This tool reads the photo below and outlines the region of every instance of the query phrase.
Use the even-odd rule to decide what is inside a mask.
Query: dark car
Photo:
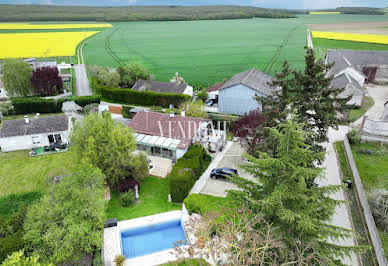
[[[214,179],[219,179],[226,180],[233,175],[238,175],[238,171],[237,170],[232,168],[225,167],[223,168],[216,168],[211,171],[210,177]]]

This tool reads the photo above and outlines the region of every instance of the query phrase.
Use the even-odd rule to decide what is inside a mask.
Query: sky
[[[63,5],[77,5],[100,6],[112,6],[135,5],[245,5],[269,8],[307,9],[334,8],[344,6],[351,7],[349,6],[366,7],[388,7],[388,0],[0,0],[0,4],[40,4]]]

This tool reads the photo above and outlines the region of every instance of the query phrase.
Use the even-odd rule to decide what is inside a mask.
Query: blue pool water
[[[125,231],[121,231],[121,237],[122,249],[123,255],[127,258],[132,258],[165,250],[173,248],[174,244],[178,245],[177,241],[186,241],[186,236],[181,220],[174,220],[163,223],[157,224],[131,229]],[[183,245],[184,243],[179,244]]]

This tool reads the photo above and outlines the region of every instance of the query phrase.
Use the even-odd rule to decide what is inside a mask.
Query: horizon
[[[366,7],[383,8],[387,6],[386,0],[328,0],[322,3],[319,3],[308,0],[287,1],[287,0],[236,0],[192,0],[112,0],[108,1],[100,0],[31,0],[0,0],[0,4],[17,5],[43,5],[66,6],[82,6],[105,7],[137,6],[218,6],[226,6],[230,5],[239,6],[246,6],[267,8],[280,9],[307,9],[332,9],[340,7]]]

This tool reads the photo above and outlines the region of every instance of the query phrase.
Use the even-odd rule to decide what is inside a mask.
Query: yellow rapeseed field
[[[309,14],[315,15],[330,14],[341,14],[341,12],[309,12]]]
[[[359,42],[373,43],[380,44],[388,44],[388,36],[386,35],[380,35],[364,34],[344,33],[332,32],[328,32],[312,31],[312,36],[316,38],[320,38],[336,40],[352,41]]]
[[[99,23],[89,24],[84,24],[80,23],[76,24],[41,24],[21,23],[0,23],[0,30],[4,30],[9,29],[13,30],[26,29],[66,29],[87,28],[101,28],[112,27],[112,25],[110,24],[105,23],[97,24]]]
[[[9,58],[46,57],[69,56],[74,56],[77,45],[83,40],[99,32],[97,31],[91,31],[87,32],[57,32],[35,33],[8,33],[0,34],[0,59]]]

